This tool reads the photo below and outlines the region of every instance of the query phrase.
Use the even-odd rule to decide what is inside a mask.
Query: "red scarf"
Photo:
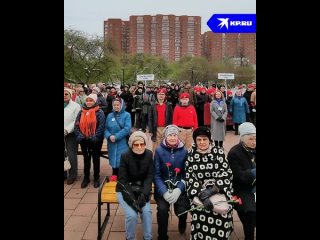
[[[82,134],[87,138],[92,136],[95,135],[96,131],[97,120],[96,117],[96,111],[100,110],[99,109],[99,106],[96,106],[96,107],[88,109],[82,109],[82,111],[80,121],[80,129]]]

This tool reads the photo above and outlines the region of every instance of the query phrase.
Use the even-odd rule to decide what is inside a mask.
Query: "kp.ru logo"
[[[213,32],[218,33],[255,33],[256,31],[256,14],[215,14],[208,20],[207,24]]]

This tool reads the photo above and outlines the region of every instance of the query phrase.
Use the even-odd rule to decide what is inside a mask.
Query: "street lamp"
[[[122,69],[122,86],[124,86],[124,73],[125,69],[123,67]]]

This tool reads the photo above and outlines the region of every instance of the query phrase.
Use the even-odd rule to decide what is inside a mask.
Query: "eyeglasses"
[[[136,147],[140,147],[138,146],[142,147],[145,147],[146,144],[144,143],[134,143],[133,146]]]
[[[64,96],[68,96],[70,94],[68,93],[64,93]]]

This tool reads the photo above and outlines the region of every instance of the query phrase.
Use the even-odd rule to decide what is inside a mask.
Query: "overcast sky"
[[[256,0],[64,0],[64,29],[71,29],[80,30],[89,34],[103,36],[103,22],[109,18],[119,18],[123,20],[129,20],[129,15],[140,15],[173,14],[178,16],[183,15],[200,16],[202,21],[201,26],[201,32],[210,31],[207,22],[213,14],[222,13],[256,13]]]

